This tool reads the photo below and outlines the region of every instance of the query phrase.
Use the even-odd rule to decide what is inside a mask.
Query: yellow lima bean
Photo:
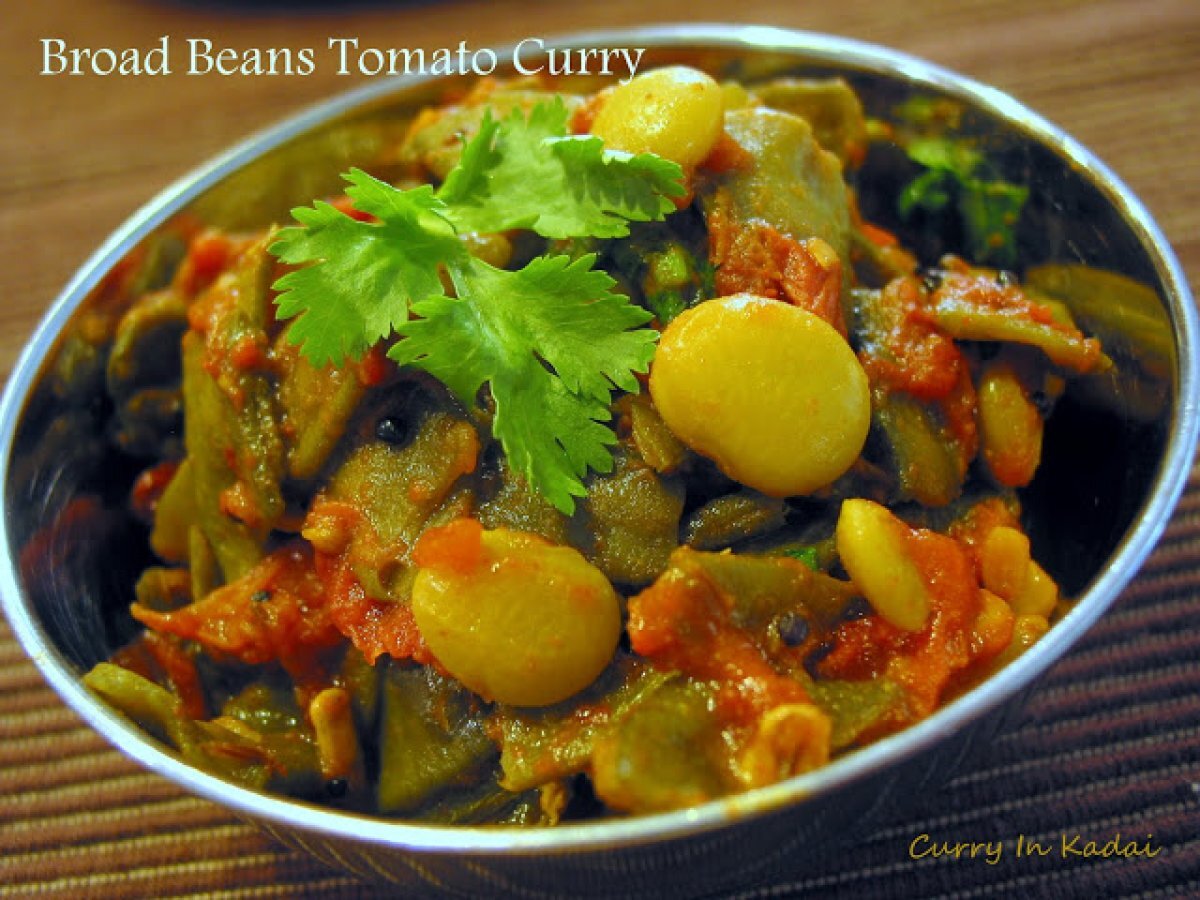
[[[352,787],[361,788],[365,777],[363,771],[358,737],[353,718],[352,700],[348,691],[341,687],[330,687],[319,692],[309,704],[309,718],[312,724],[316,740],[322,777],[328,780],[344,778],[353,783]]]
[[[1029,538],[1017,529],[1001,525],[988,532],[980,549],[981,580],[984,587],[1006,600],[1018,616],[1034,615],[1047,618],[1051,615],[1058,601],[1058,589],[1053,579],[1030,555]]]
[[[692,169],[708,156],[722,132],[724,121],[724,93],[719,85],[705,73],[686,66],[671,66],[644,73],[613,89],[602,105],[593,122],[592,133],[602,139],[608,148],[633,153],[652,153],[675,162],[685,169]]]
[[[991,364],[982,375],[978,392],[979,424],[981,451],[991,473],[1000,484],[1009,487],[1023,487],[1031,481],[1040,463],[1043,435],[1043,420],[1014,369],[1006,363]]]
[[[849,469],[862,450],[870,425],[870,397],[866,374],[845,339],[821,317],[787,303],[745,293],[705,301],[675,318],[663,332],[650,373],[650,394],[667,427],[688,447],[713,460],[730,477],[765,494],[778,497],[811,493],[832,483]]]
[[[1016,659],[1045,635],[1049,629],[1048,620],[1043,616],[1035,614],[1017,614],[1013,626],[1013,635],[1009,645],[996,660],[998,665],[1006,665]]]
[[[1016,528],[1001,526],[989,530],[980,549],[981,580],[984,587],[1010,602],[1024,589],[1030,564],[1030,543],[1028,537]]]
[[[1022,590],[1009,600],[1016,615],[1037,615],[1048,619],[1053,612],[1058,602],[1059,596],[1058,588],[1052,577],[1037,563],[1030,560]]]
[[[484,698],[516,706],[544,706],[564,700],[589,685],[610,662],[622,628],[619,600],[608,579],[573,548],[554,545],[535,535],[501,528],[486,531],[475,520],[461,519],[423,534],[413,556],[419,568],[413,587],[412,609],[418,628],[433,655],[451,675]]]
[[[909,631],[919,631],[924,627],[931,608],[929,589],[921,572],[905,546],[908,526],[880,504],[864,499],[848,499],[842,503],[836,528],[836,545],[841,562],[855,585],[878,614],[896,627]]]

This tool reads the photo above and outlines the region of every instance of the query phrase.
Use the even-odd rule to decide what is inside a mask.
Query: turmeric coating
[[[124,277],[110,376],[127,446],[150,447],[130,507],[146,521],[156,562],[141,576],[131,614],[147,632],[85,677],[86,684],[194,764],[243,784],[360,812],[446,823],[531,825],[677,809],[800,775],[920,720],[1021,653],[1050,628],[1064,599],[1025,531],[1019,492],[1037,478],[1046,419],[1072,379],[1109,366],[1098,340],[1076,327],[1068,303],[1022,287],[1015,275],[955,256],[917,261],[899,222],[863,222],[858,171],[885,130],[875,129],[847,83],[790,79],[741,85],[676,65],[590,95],[563,95],[572,129],[624,154],[652,153],[679,164],[684,188],[663,221],[631,221],[628,236],[554,241],[522,229],[460,236],[473,257],[503,270],[551,251],[593,256],[644,316],[658,343],[648,373],[613,394],[610,457],[585,462],[584,494],[569,514],[523,477],[529,460],[508,459],[493,428],[505,413],[484,386],[472,408],[457,389],[374,348],[341,364],[316,365],[288,341],[272,285],[290,270],[267,252],[273,233],[228,233],[180,221],[166,229],[184,248],[151,291]],[[439,185],[457,162],[461,138],[553,95],[553,84],[489,81],[452,103],[423,111],[376,168],[397,183]],[[147,419],[136,400],[170,395],[183,411],[175,420]],[[171,364],[150,366],[151,329],[178,347]],[[346,198],[331,197],[332,208],[367,221]],[[536,433],[539,421],[504,424]]]

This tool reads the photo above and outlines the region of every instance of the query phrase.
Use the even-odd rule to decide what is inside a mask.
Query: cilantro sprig
[[[647,371],[658,334],[644,326],[652,315],[613,290],[616,282],[594,266],[595,256],[544,255],[516,271],[499,269],[470,255],[460,234],[529,229],[546,238],[606,238],[627,236],[630,221],[659,221],[675,208],[671,198],[683,195],[682,172],[675,163],[647,154],[637,156],[606,150],[598,138],[568,136],[565,104],[557,98],[496,121],[486,112],[477,135],[464,145],[460,162],[436,192],[430,185],[402,191],[355,168],[345,175],[348,197],[371,221],[350,217],[324,201],[292,211],[298,225],[280,230],[270,252],[296,268],[276,281],[278,317],[292,320],[288,336],[314,364],[339,363],[397,335],[387,354],[399,364],[421,368],[438,378],[468,407],[475,406],[481,387],[488,385],[495,407],[492,429],[513,466],[558,509],[571,514],[588,470],[611,471],[613,464],[609,405],[613,390],[637,391],[636,373]],[[441,273],[447,273],[454,291],[447,291]]]

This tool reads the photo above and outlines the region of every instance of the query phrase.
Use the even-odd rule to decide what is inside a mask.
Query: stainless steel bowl
[[[241,144],[162,193],[121,227],[90,259],[51,307],[10,376],[0,411],[0,456],[4,463],[1,583],[4,606],[19,639],[63,700],[116,746],[155,772],[248,818],[282,840],[365,877],[412,888],[420,894],[689,896],[783,877],[811,863],[818,849],[862,831],[876,816],[948,777],[976,747],[995,733],[1036,678],[1077,641],[1131,579],[1164,528],[1190,468],[1197,432],[1197,321],[1189,290],[1168,244],[1139,201],[1096,157],[1051,124],[999,92],[909,56],[850,40],[762,27],[708,25],[584,34],[555,42],[558,47],[646,47],[644,67],[679,60],[747,79],[782,73],[840,74],[851,80],[872,113],[881,116],[912,93],[956,99],[968,108],[969,127],[991,134],[998,150],[1030,183],[1034,215],[1026,250],[1040,260],[1080,261],[1126,273],[1154,287],[1173,332],[1173,371],[1157,416],[1054,422],[1048,444],[1049,463],[1027,497],[1043,526],[1036,538],[1052,572],[1080,593],[1079,603],[1039,644],[1012,665],[916,726],[815,771],[763,789],[679,812],[532,831],[439,827],[356,816],[248,791],[191,768],[84,689],[79,676],[115,648],[141,550],[135,534],[116,512],[100,528],[45,527],[68,504],[85,494],[102,498],[126,485],[122,460],[104,452],[94,384],[61,384],[61,357],[71,352],[103,278],[121,258],[182,210],[221,225],[255,226],[283,218],[289,208],[333,188],[345,164],[371,157],[417,107],[436,98],[452,79],[417,77],[376,82],[310,110]],[[49,541],[54,571],[37,570],[24,554],[30,540]]]

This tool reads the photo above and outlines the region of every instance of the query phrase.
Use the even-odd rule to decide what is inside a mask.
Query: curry
[[[675,65],[587,95],[558,92],[535,80],[489,81],[416,117],[390,155],[387,180],[353,169],[345,196],[320,199],[265,233],[222,232],[178,220],[172,236],[184,250],[151,289],[137,273],[151,262],[135,255],[106,287],[130,302],[115,322],[106,376],[117,419],[112,439],[144,464],[128,502],[146,524],[155,560],[138,579],[131,611],[143,633],[84,678],[89,687],[199,767],[251,787],[363,812],[446,823],[532,825],[678,809],[799,775],[923,719],[1036,643],[1070,602],[1032,553],[1020,498],[1039,470],[1045,424],[1068,385],[1113,365],[1100,341],[1077,326],[1072,298],[1053,289],[1060,266],[1022,279],[1011,236],[1025,195],[976,148],[940,136],[936,110],[913,111],[903,128],[870,119],[845,81],[784,79],[743,86]],[[901,230],[865,220],[856,173],[877,145],[908,151],[913,177],[893,203],[911,227],[956,216],[963,252],[920,260]]]

